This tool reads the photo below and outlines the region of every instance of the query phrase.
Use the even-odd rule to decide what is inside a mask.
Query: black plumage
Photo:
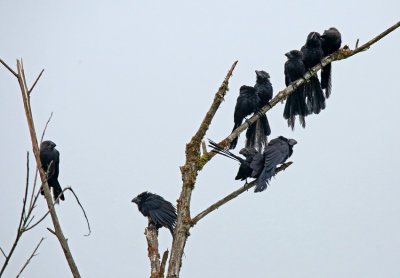
[[[248,116],[257,111],[258,104],[259,102],[259,98],[256,92],[256,89],[250,86],[242,85],[240,91],[236,104],[234,114],[234,126],[232,132],[241,125],[243,120]],[[230,149],[234,149],[236,147],[238,140],[238,136],[230,143]]]
[[[324,55],[321,45],[321,35],[317,32],[311,32],[308,36],[305,45],[300,49],[303,54],[303,61],[307,71],[316,65],[321,62]],[[313,76],[305,86],[306,90],[308,108],[311,113],[319,114],[321,110],[325,109],[325,97],[322,90],[319,80],[317,76]]]
[[[40,157],[42,168],[47,174],[47,178],[48,186],[53,189],[53,198],[56,200],[61,193],[60,199],[65,200],[64,194],[62,193],[62,189],[58,181],[59,169],[59,152],[55,148],[56,144],[51,141],[42,141],[40,148]],[[42,189],[41,194],[44,195],[44,191]]]
[[[292,155],[293,151],[293,146],[298,142],[293,139],[288,139],[280,135],[278,138],[271,140],[265,149],[263,157],[259,159],[255,159],[251,162],[250,166],[253,170],[252,176],[258,175],[256,189],[255,187],[255,192],[260,192],[265,190],[270,180],[275,173],[277,165],[282,164]]]
[[[305,128],[305,118],[309,113],[308,108],[306,104],[306,100],[305,83],[296,89],[293,93],[288,96],[285,106],[283,116],[287,121],[289,126],[294,130],[295,120],[295,116],[298,115],[300,124]],[[286,86],[288,86],[293,82],[303,77],[306,71],[306,69],[303,60],[303,55],[301,51],[293,50],[285,54],[288,59],[285,63],[284,67],[285,81]]]
[[[324,31],[323,35],[321,35],[321,44],[325,57],[335,52],[340,48],[341,44],[341,33],[334,27],[329,28],[329,29]],[[331,79],[332,65],[331,63],[324,67],[321,71],[321,86],[325,91],[326,98],[330,97],[331,91]]]
[[[216,143],[209,139],[210,145],[213,149],[212,151],[237,161],[240,163],[239,170],[235,178],[237,180],[244,180],[248,178],[257,178],[255,192],[260,192],[266,189],[270,180],[275,173],[277,166],[284,163],[293,153],[293,146],[298,142],[293,139],[288,139],[282,136],[280,136],[270,141],[266,147],[263,154],[260,154],[255,148],[244,148],[239,152],[247,158],[245,159],[235,155],[228,150],[220,146]]]
[[[244,159],[232,153],[228,150],[222,147],[215,142],[209,139],[210,144],[209,146],[213,148],[213,152],[217,153],[237,161],[240,163],[240,166],[237,174],[235,178],[235,180],[246,180],[251,177],[253,170],[250,166],[250,164],[255,156],[260,155],[262,155],[254,148],[249,147],[241,149],[239,153],[243,155],[246,158]]]
[[[253,147],[260,151],[266,146],[267,142],[267,138],[271,133],[271,129],[266,115],[262,114],[259,119],[248,128],[246,132],[246,147]],[[271,83],[269,79],[270,77],[268,73],[262,70],[261,71],[255,70],[257,76],[256,83],[254,87],[256,91],[258,98],[257,110],[260,110],[263,106],[267,105],[272,98],[273,94],[273,88]]]
[[[143,192],[133,199],[132,198],[132,202],[136,203],[140,212],[149,219],[149,226],[154,226],[157,230],[162,227],[166,227],[170,230],[172,237],[173,234],[177,216],[175,207],[168,201],[159,195],[148,192]]]

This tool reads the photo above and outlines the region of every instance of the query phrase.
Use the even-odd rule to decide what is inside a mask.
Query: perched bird
[[[259,98],[256,92],[256,89],[250,86],[244,85],[240,87],[240,92],[236,104],[234,114],[234,126],[232,132],[242,124],[243,119],[248,116],[257,111],[258,104],[259,102]],[[234,149],[236,147],[238,140],[238,136],[230,143],[230,149]]]
[[[132,202],[136,203],[140,212],[149,219],[149,226],[154,226],[157,230],[162,227],[166,227],[170,230],[172,237],[173,234],[177,216],[175,208],[172,204],[159,195],[148,192],[143,192],[133,199],[132,198]]]
[[[327,30],[326,29],[321,37],[321,44],[325,57],[335,52],[340,48],[341,44],[341,33],[334,27],[332,27]],[[331,77],[332,65],[331,63],[324,67],[321,71],[321,86],[325,91],[326,98],[330,97],[331,91]]]
[[[271,133],[271,129],[266,115],[262,114],[259,119],[248,128],[246,134],[246,147],[253,147],[260,151],[267,145],[267,138]],[[256,83],[254,88],[259,99],[257,110],[260,110],[263,106],[267,105],[272,98],[273,94],[273,90],[272,85],[269,79],[270,77],[268,73],[264,71],[260,71],[256,70]]]
[[[230,158],[239,162],[240,163],[240,167],[235,179],[239,179],[243,180],[249,178],[257,178],[255,192],[260,192],[265,190],[270,180],[275,173],[276,168],[279,164],[283,164],[293,153],[293,146],[298,142],[293,139],[288,139],[282,136],[280,136],[270,141],[265,149],[263,154],[260,154],[255,148],[244,148],[239,152],[247,158],[245,159],[235,155],[211,140],[209,140],[210,144],[210,147],[214,148],[212,151]]]
[[[278,138],[271,140],[265,149],[262,159],[254,158],[250,165],[253,170],[252,176],[258,175],[256,189],[255,187],[255,192],[260,192],[265,190],[270,180],[275,173],[277,165],[282,164],[292,155],[293,151],[293,146],[298,142],[293,139],[288,139],[280,135]]]
[[[246,180],[251,177],[253,170],[250,166],[250,164],[255,156],[260,155],[258,156],[262,156],[255,148],[251,148],[249,147],[241,149],[239,153],[243,155],[245,159],[235,155],[228,150],[222,147],[215,142],[209,139],[210,147],[212,147],[214,152],[232,159],[237,161],[241,164],[240,165],[238,172],[235,178],[235,180]]]
[[[40,148],[40,157],[42,168],[45,172],[47,174],[47,178],[48,186],[53,189],[53,197],[55,201],[60,194],[60,200],[65,200],[64,195],[62,192],[62,189],[58,181],[59,169],[59,152],[55,148],[56,144],[51,141],[42,141]],[[44,195],[44,191],[42,189],[41,194]]]
[[[303,61],[307,71],[316,65],[321,62],[324,55],[321,45],[321,37],[319,33],[315,32],[311,32],[308,36],[305,45],[300,49],[303,54]],[[319,114],[321,110],[325,109],[325,97],[322,90],[320,83],[317,76],[313,76],[310,80],[305,86],[306,87],[307,103],[309,107],[309,111],[314,113]]]
[[[309,113],[308,108],[306,104],[306,100],[305,83],[296,89],[293,93],[288,96],[286,102],[283,115],[287,121],[289,126],[294,130],[295,120],[295,116],[298,115],[300,124],[305,128],[305,118]],[[292,50],[284,55],[289,59],[285,63],[284,67],[285,81],[286,86],[288,86],[293,82],[299,79],[304,76],[306,70],[305,66],[303,62],[303,55],[301,51],[296,50]]]

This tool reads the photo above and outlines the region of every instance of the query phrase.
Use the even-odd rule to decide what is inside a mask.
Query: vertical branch
[[[151,278],[157,278],[159,277],[160,269],[160,257],[158,247],[158,230],[153,227],[150,226],[145,229],[145,233],[147,241],[148,247],[148,256],[150,261],[151,269]]]
[[[33,150],[35,157],[41,180],[43,184],[43,189],[54,227],[56,236],[59,241],[64,253],[66,259],[74,277],[80,277],[79,271],[76,265],[70,250],[66,239],[63,233],[55,210],[52,204],[52,199],[50,191],[47,183],[46,176],[42,168],[41,169],[40,154],[34,124],[31,112],[29,97],[27,89],[28,88],[25,81],[23,71],[23,67],[20,61],[17,59],[17,68],[18,72],[17,76],[20,87],[26,116],[31,138]]]
[[[205,116],[198,130],[191,140],[186,146],[186,160],[185,165],[180,168],[183,182],[181,194],[177,202],[177,220],[172,245],[167,277],[179,277],[180,268],[181,268],[183,252],[191,225],[190,210],[190,206],[191,196],[200,166],[200,148],[201,142],[215,114],[224,98],[225,95],[228,90],[228,83],[238,61],[235,61],[231,67],[224,80],[216,93],[212,104]]]

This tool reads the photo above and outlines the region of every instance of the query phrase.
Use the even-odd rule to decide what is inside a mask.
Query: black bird
[[[321,37],[321,42],[322,48],[324,52],[324,56],[327,56],[335,52],[340,48],[341,44],[341,33],[334,27],[332,27],[327,30],[326,29]],[[325,91],[326,98],[330,97],[331,91],[331,77],[332,65],[331,63],[324,67],[321,71],[321,86]]]
[[[266,115],[262,114],[259,119],[248,128],[246,134],[246,147],[254,147],[260,151],[267,145],[267,138],[271,133],[271,129]],[[256,83],[254,87],[259,100],[257,107],[257,110],[260,110],[263,106],[268,105],[273,95],[273,90],[272,85],[269,79],[270,77],[268,73],[264,71],[255,70],[257,76]]]
[[[270,180],[275,173],[277,165],[282,164],[292,155],[293,151],[293,146],[298,142],[293,139],[288,139],[282,136],[278,136],[280,137],[271,140],[265,149],[262,159],[255,159],[251,162],[250,166],[253,170],[252,176],[258,175],[256,189],[255,187],[255,192],[260,192],[265,190]]]
[[[47,178],[48,186],[53,189],[53,197],[55,201],[61,193],[60,199],[65,200],[63,192],[62,194],[62,189],[58,181],[59,169],[59,152],[55,148],[56,144],[51,141],[42,141],[40,148],[40,157],[42,168],[47,174]],[[44,195],[44,191],[42,189],[41,194]]]
[[[234,126],[232,132],[242,124],[243,119],[248,116],[257,111],[258,104],[259,102],[259,98],[256,92],[256,89],[250,86],[244,85],[240,87],[240,93],[237,99],[234,114]],[[238,136],[230,143],[230,149],[234,149],[236,147],[238,140]]]
[[[132,202],[136,203],[140,212],[149,219],[149,226],[154,226],[157,230],[162,227],[166,227],[170,230],[172,237],[173,234],[177,216],[175,208],[172,204],[159,195],[148,192],[143,192],[133,199],[132,198]]]
[[[321,35],[317,32],[311,32],[307,38],[306,44],[300,49],[303,54],[303,61],[307,71],[316,65],[321,62],[324,55],[321,45]],[[308,101],[309,111],[314,113],[319,114],[321,110],[325,109],[325,97],[322,90],[320,83],[317,76],[313,76],[307,84],[305,85],[306,89],[306,93]]]
[[[253,170],[250,166],[250,164],[255,156],[262,156],[255,148],[251,148],[249,147],[241,149],[239,153],[243,155],[246,159],[244,159],[240,157],[235,155],[228,150],[222,147],[215,142],[209,139],[210,147],[214,148],[213,149],[212,151],[237,161],[240,163],[240,166],[237,174],[235,178],[235,180],[246,180],[251,177]]]
[[[300,123],[304,128],[306,124],[305,122],[305,118],[309,113],[308,108],[306,104],[306,100],[305,83],[296,89],[293,93],[288,96],[285,106],[283,116],[287,121],[289,126],[294,130],[295,120],[295,116],[298,115]],[[299,79],[304,76],[306,70],[305,66],[303,62],[303,55],[301,51],[296,50],[292,50],[284,55],[289,59],[285,63],[284,67],[285,81],[286,86],[288,86],[293,82]]]

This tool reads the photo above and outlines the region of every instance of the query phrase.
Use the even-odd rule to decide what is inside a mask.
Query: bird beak
[[[297,144],[297,141],[294,139],[289,139],[288,141],[289,145],[293,146]]]
[[[132,198],[132,202],[136,203],[137,205],[138,201],[137,197],[136,196],[133,200]]]
[[[255,71],[256,75],[259,76],[260,71],[256,70]]]
[[[290,53],[289,52],[287,53],[283,54],[288,58],[290,58]]]

